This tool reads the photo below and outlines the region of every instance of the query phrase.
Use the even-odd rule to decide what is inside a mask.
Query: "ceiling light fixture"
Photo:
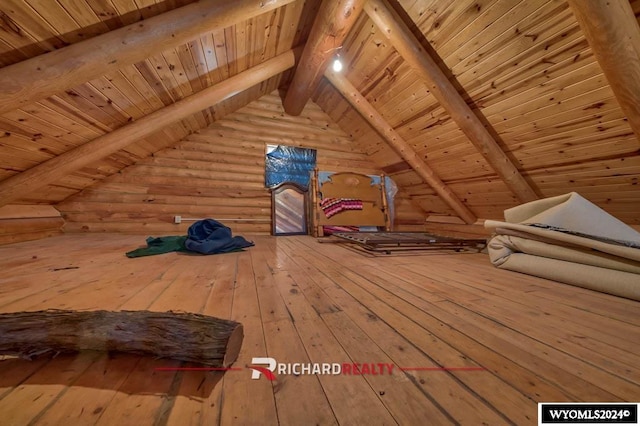
[[[333,63],[333,71],[338,72],[339,72],[343,69],[343,65],[341,61],[340,62],[339,54],[335,59]]]
[[[333,34],[333,42],[334,44],[333,48],[331,48],[324,52],[326,54],[330,52],[335,52],[335,57],[333,61],[332,68],[334,72],[341,72],[343,68],[343,65],[340,58],[340,54],[337,52],[343,47],[341,46],[335,46],[336,37]]]

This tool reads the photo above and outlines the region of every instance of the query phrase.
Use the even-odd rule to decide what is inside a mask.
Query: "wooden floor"
[[[494,268],[484,254],[419,254],[370,257],[336,244],[321,244],[309,237],[255,237],[256,246],[243,252],[212,256],[195,256],[173,253],[130,260],[123,254],[143,244],[144,236],[80,235],[63,236],[0,247],[0,313],[51,308],[129,310],[180,310],[234,319],[244,324],[245,336],[236,370],[223,372],[161,371],[157,367],[184,367],[180,362],[129,355],[94,353],[41,358],[34,361],[7,359],[0,361],[0,421],[3,425],[56,424],[152,425],[159,424],[319,425],[535,424],[538,401],[640,401],[640,303]],[[328,363],[393,364],[392,375],[277,375],[276,381],[251,380],[251,358],[269,356],[281,363]]]

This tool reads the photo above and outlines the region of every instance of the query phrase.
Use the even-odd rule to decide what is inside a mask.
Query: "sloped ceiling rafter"
[[[367,2],[363,0],[325,0],[317,16],[292,80],[284,100],[284,107],[288,114],[298,115],[311,96],[317,89],[323,74],[331,60],[335,58],[350,30],[357,21]],[[476,217],[446,186],[442,181],[424,161],[418,158],[414,151],[385,123],[382,117],[378,117],[373,109],[355,89],[343,87],[350,86],[347,80],[335,75],[330,80],[352,104],[362,115],[407,162],[465,222],[472,223],[476,221]],[[355,95],[357,100],[353,100],[351,95]]]
[[[464,221],[469,224],[475,223],[477,218],[440,179],[433,171],[431,167],[418,156],[415,152],[402,138],[367,101],[344,76],[328,70],[325,75],[333,85],[349,102],[371,124],[414,170],[421,178],[433,188],[436,192],[458,215]]]
[[[628,119],[631,126],[640,144],[640,27],[628,0],[607,1],[587,0],[568,0],[572,10],[578,21],[621,107]]]
[[[313,12],[314,5],[290,0],[225,2],[209,0],[167,11],[167,2],[160,4],[139,3],[140,9],[127,10],[133,3],[115,3],[117,10],[104,11],[95,4],[76,2],[73,7],[46,21],[48,10],[32,17],[27,11],[32,5],[10,2],[2,5],[3,22],[15,29],[14,36],[3,31],[0,58],[7,66],[0,68],[0,79],[20,78],[2,87],[2,107],[10,110],[0,115],[0,128],[3,132],[0,141],[0,180],[9,178],[133,122],[290,49],[309,33],[300,15]],[[216,119],[275,89],[280,83],[281,73],[277,79],[271,79],[250,90],[241,91],[218,105],[207,105],[202,110],[178,121],[170,120],[145,139],[140,139],[103,159],[57,180],[43,189],[22,193],[24,202],[57,202],[210,124]],[[76,36],[59,35],[58,24],[63,13],[76,22]],[[47,64],[43,86],[32,83],[42,76],[42,63]],[[40,90],[55,90],[55,95],[33,102],[46,94]],[[46,28],[52,36],[47,37],[44,30],[34,32],[33,28]],[[12,101],[25,106],[11,110]],[[79,68],[69,67],[69,56]],[[175,6],[188,1],[170,2]],[[285,20],[287,25],[274,25]]]
[[[428,85],[430,91],[487,161],[519,199],[524,202],[532,201],[538,198],[535,189],[523,177],[513,162],[504,152],[472,110],[438,66],[407,27],[403,25],[402,20],[385,4],[384,0],[369,0],[365,7],[365,11],[375,23],[390,40],[394,47]]]
[[[125,147],[137,140],[153,133],[170,122],[180,120],[219,102],[281,73],[294,66],[295,59],[293,51],[289,51],[240,73],[206,89],[152,113],[136,121],[66,152],[10,178],[0,182],[0,206],[8,203],[23,194],[39,188]]]
[[[391,41],[394,47],[428,85],[429,89],[500,177],[519,199],[524,202],[538,199],[536,191],[523,177],[510,158],[506,155],[461,96],[413,35],[402,23],[401,19],[380,0],[370,0],[364,4],[364,9],[374,22]],[[319,15],[317,19],[299,65],[285,99],[285,107],[288,112],[295,114],[309,97],[310,90],[316,90],[319,82],[318,73],[327,67],[329,61],[335,54],[329,44],[333,36],[331,32],[336,26],[323,15]],[[447,187],[432,169],[422,160],[418,159],[413,150],[405,143],[406,147],[401,151],[403,159],[412,158],[406,163],[414,169],[465,222],[475,221],[475,217]],[[375,128],[381,128],[369,114],[362,115]],[[342,31],[341,43],[345,38],[344,29],[345,25],[337,25]],[[356,22],[356,16],[351,16],[351,26]],[[354,105],[344,90],[339,90]],[[399,136],[390,139],[386,137],[387,141],[397,140]],[[344,16],[338,13],[338,19]],[[395,150],[399,148],[391,143]],[[425,175],[424,170],[430,171]]]
[[[640,223],[632,212],[640,203],[635,187],[639,171],[637,141],[567,3],[560,0],[519,1],[493,0],[420,1],[390,0],[395,11],[402,12],[402,20],[419,39],[428,41],[439,57],[434,57],[469,105],[493,131],[502,149],[539,196],[553,196],[576,190],[629,223]],[[346,38],[342,52],[347,64],[345,75],[387,121],[415,150],[472,211],[482,218],[501,218],[504,210],[521,202],[469,140],[449,114],[420,80],[420,76],[401,59],[384,33],[369,19],[360,17],[353,34]],[[378,164],[408,191],[421,206],[435,215],[451,214],[427,185],[420,183],[417,174],[348,109],[348,104],[330,84],[322,82],[313,98],[341,126],[355,136]],[[640,2],[633,0],[631,5],[638,13]]]
[[[274,0],[267,3],[254,0],[241,0],[230,2],[211,0],[191,4],[128,26],[70,45],[0,69],[0,114],[17,108],[76,86],[80,82],[85,82],[98,78],[106,73],[116,71],[123,66],[132,64],[153,56],[156,52],[185,44],[203,34],[221,29],[285,5],[294,0]]]
[[[283,102],[285,110],[290,115],[299,115],[317,87],[330,61],[338,55],[345,38],[361,13],[366,0],[324,0],[315,20],[301,56]]]
[[[640,172],[636,116],[624,109],[625,96],[615,86],[585,26],[578,21],[567,0],[387,0],[419,41],[426,40],[438,54],[433,57],[474,113],[478,115],[515,166],[540,196],[552,196],[575,190],[628,223],[640,225],[638,179]],[[322,0],[296,0],[249,19],[200,35],[175,47],[161,47],[136,62],[101,72],[53,95],[0,114],[0,182],[205,89],[305,42],[319,10]],[[359,13],[339,52],[345,61],[344,76],[469,209],[481,218],[501,218],[503,210],[522,202],[469,140],[418,74],[366,13]],[[0,67],[7,67],[134,24],[147,23],[152,18],[189,4],[193,0],[51,0],[6,0],[0,3]],[[287,71],[226,100],[197,112],[39,189],[23,194],[16,203],[55,203],[167,147],[258,98],[286,86],[294,72]],[[322,79],[312,99],[387,173],[429,214],[440,216],[456,214],[393,148],[362,117],[326,79]],[[633,94],[638,92],[633,68],[628,68],[631,81],[623,84]],[[633,11],[638,15],[640,0],[630,0]],[[626,6],[617,0],[604,6]],[[601,51],[612,43],[601,42]],[[227,2],[230,8],[242,2]],[[610,23],[611,17],[597,16]]]

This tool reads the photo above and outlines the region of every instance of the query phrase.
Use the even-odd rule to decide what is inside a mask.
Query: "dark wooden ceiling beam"
[[[0,69],[0,114],[23,106],[86,82],[123,67],[145,59],[164,50],[186,43],[205,33],[224,28],[293,2],[294,0],[203,0],[89,39]]]
[[[477,218],[469,209],[438,176],[428,164],[418,156],[414,149],[386,121],[365,98],[343,75],[327,70],[325,75],[332,84],[363,117],[385,140],[413,169],[425,182],[433,188],[436,192],[459,216],[462,220],[469,224],[475,223]]]
[[[387,6],[383,0],[369,0],[365,6],[365,11],[407,63],[411,66],[426,83],[429,90],[492,167],[516,196],[523,202],[533,201],[539,198],[535,190],[524,178],[514,164],[487,130],[437,64],[403,22],[396,12]]]
[[[0,182],[0,207],[5,204],[76,171],[160,130],[164,127],[220,102],[234,95],[281,73],[293,67],[295,63],[295,51],[289,51],[254,67],[141,118],[133,122],[48,160],[16,175],[10,177]]]
[[[287,113],[297,117],[302,111],[318,85],[329,63],[335,56],[348,33],[361,13],[366,0],[324,0],[319,10],[290,85],[285,96],[283,103],[284,108]]]
[[[628,0],[567,0],[579,24],[619,103],[622,110],[625,114],[633,131],[640,143],[640,27]]]

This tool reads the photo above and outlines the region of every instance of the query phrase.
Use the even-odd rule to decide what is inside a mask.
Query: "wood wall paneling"
[[[281,144],[318,149],[317,165],[321,170],[348,171],[379,175],[380,171],[368,158],[366,154],[356,148],[348,136],[314,103],[310,102],[299,117],[285,116],[280,97],[275,92],[259,99],[168,148],[161,151],[88,188],[58,205],[66,220],[65,231],[153,233],[176,234],[185,233],[190,223],[174,224],[172,219],[177,215],[187,218],[215,218],[230,226],[235,233],[270,233],[271,205],[270,193],[264,186],[264,157],[267,144]],[[402,192],[397,205],[397,225],[413,225],[423,221],[424,215]]]
[[[576,190],[627,223],[636,224],[639,205],[635,178],[639,174],[637,140],[567,2],[554,0],[496,0],[424,1],[401,0],[390,2],[419,39],[428,40],[439,64],[475,112],[492,128],[497,141],[544,197]],[[0,115],[0,181],[149,114],[306,41],[321,1],[293,1],[285,6],[200,36],[170,48],[163,47],[133,64],[121,66],[50,97]],[[281,112],[277,96],[260,97],[286,86],[291,74],[287,72],[196,113],[40,189],[24,194],[14,202],[55,204],[105,179],[102,192],[145,192],[151,187],[169,197],[171,190],[159,175],[135,175],[142,183],[117,172],[139,162],[143,167],[167,170],[171,160],[198,161],[198,154],[239,159],[253,148],[243,146],[244,139],[259,136],[264,143],[312,143],[318,135],[327,135],[336,149],[324,152],[336,168],[383,170],[402,183],[401,203],[405,225],[418,220],[417,205],[433,216],[453,214],[400,158],[326,80],[322,80],[302,121],[293,122]],[[362,13],[340,49],[347,77],[390,124],[480,218],[502,219],[502,209],[518,204],[452,120],[368,17]],[[59,0],[53,3],[36,0],[5,0],[1,4],[0,67],[5,67],[150,18],[193,2],[189,1]],[[205,152],[199,129],[205,129],[208,136],[216,119],[220,120],[214,137],[236,143],[221,144],[217,152]],[[198,178],[201,190],[209,193],[203,203],[220,196],[221,188],[209,187],[211,175]],[[260,98],[239,116],[232,118],[232,113]],[[631,0],[631,7],[639,19],[640,1]],[[153,160],[152,155],[160,151],[173,154]],[[197,186],[184,187],[188,194],[197,194]],[[242,163],[229,163],[229,174]],[[260,130],[264,127],[273,129],[273,137]],[[168,151],[178,142],[181,149]]]

